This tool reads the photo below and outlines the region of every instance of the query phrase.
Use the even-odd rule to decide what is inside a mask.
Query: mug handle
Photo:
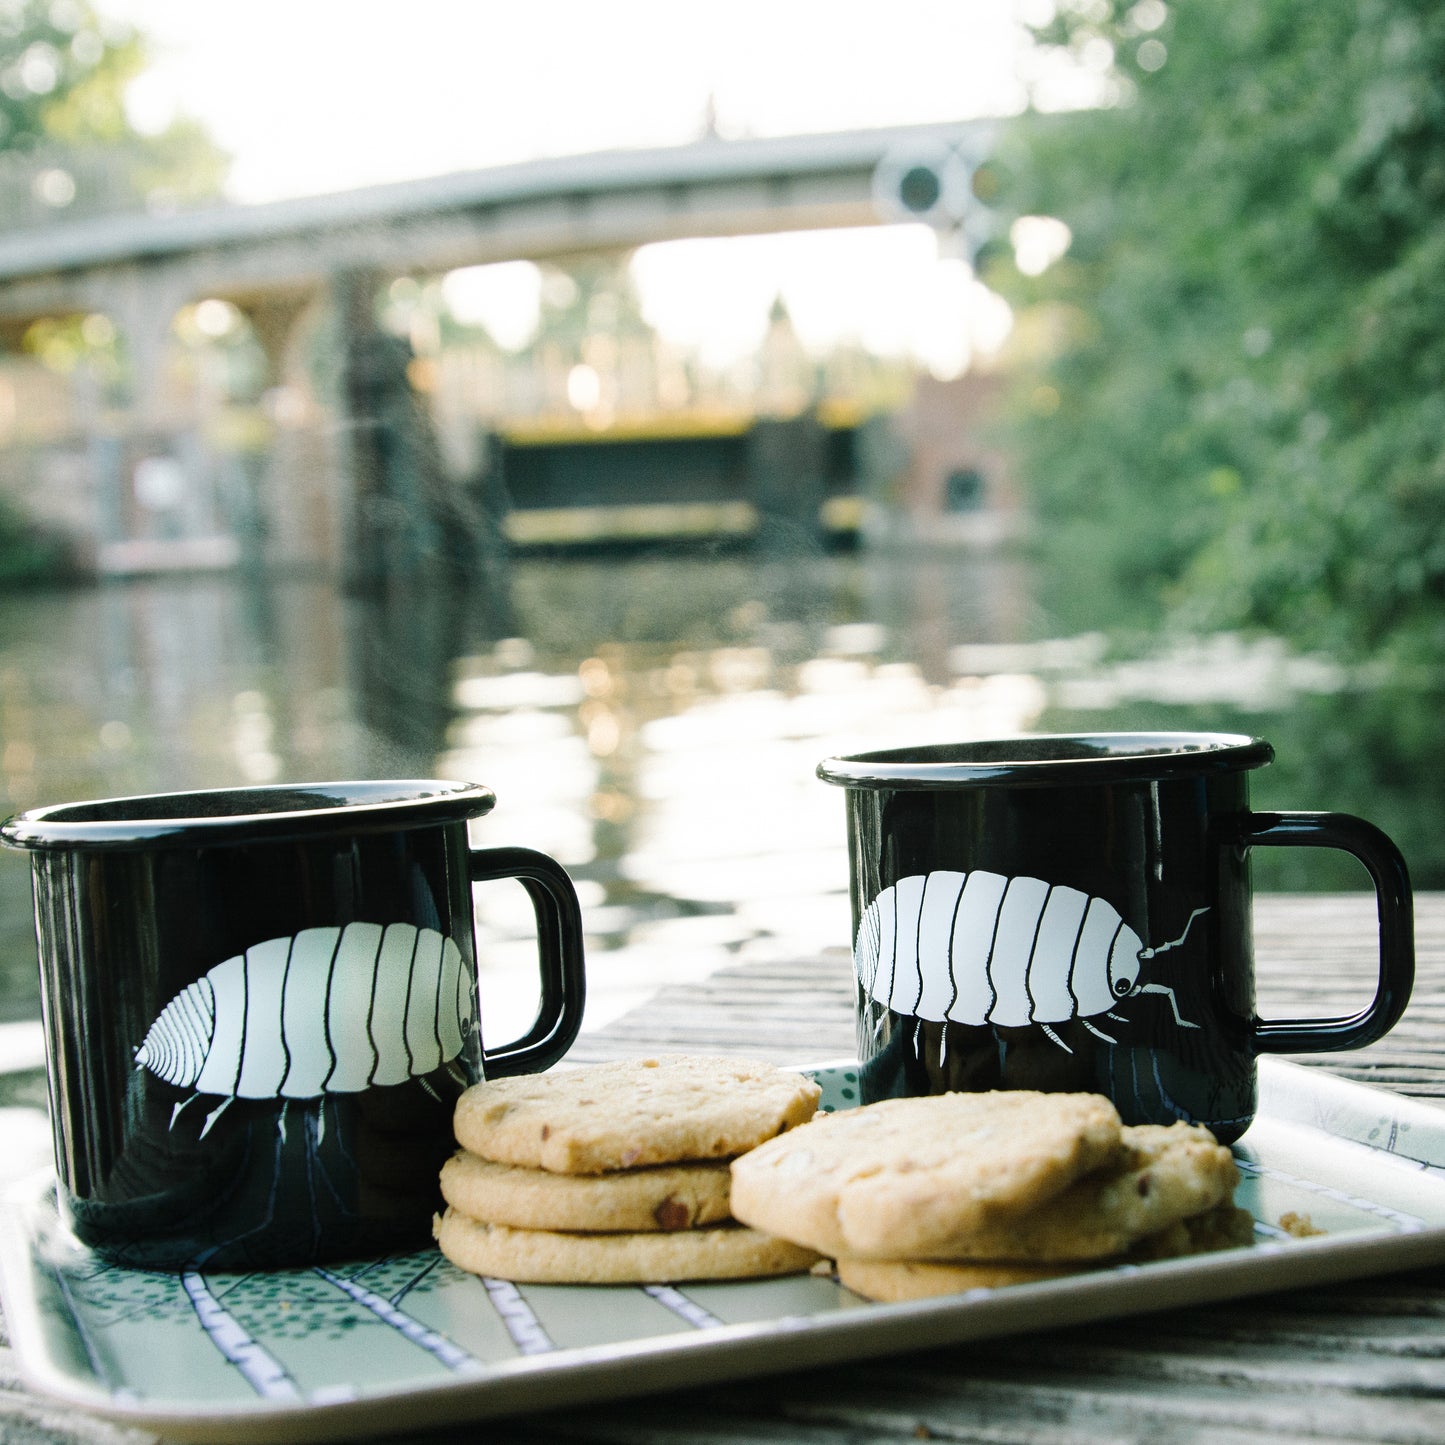
[[[1379,970],[1376,994],[1368,1008],[1350,1016],[1274,1021],[1256,1019],[1253,1032],[1256,1050],[1263,1053],[1340,1051],[1365,1046],[1379,1039],[1397,1023],[1410,998],[1415,972],[1412,892],[1406,864],[1396,845],[1377,826],[1347,813],[1301,812],[1249,813],[1233,843],[1245,849],[1257,846],[1298,846],[1334,848],[1349,853],[1363,864],[1374,883],[1379,921]]]
[[[508,878],[517,879],[528,892],[536,915],[542,996],[536,1018],[527,1034],[493,1051],[483,1050],[484,1075],[488,1078],[543,1071],[561,1059],[577,1036],[582,1020],[586,994],[582,924],[579,905],[570,876],[553,858],[538,851],[515,846],[468,850],[472,883]]]

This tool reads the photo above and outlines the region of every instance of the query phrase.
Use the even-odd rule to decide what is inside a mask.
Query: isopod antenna
[[[1141,960],[1149,960],[1160,954],[1182,946],[1186,940],[1195,920],[1204,914],[1210,911],[1208,906],[1202,906],[1194,910],[1187,921],[1184,930],[1176,940],[1141,950],[1138,956]]]

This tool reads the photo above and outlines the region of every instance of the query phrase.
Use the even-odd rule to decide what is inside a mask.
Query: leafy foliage
[[[0,0],[0,231],[48,225],[108,212],[177,206],[218,192],[225,160],[195,123],[178,119],[158,134],[142,134],[132,125],[126,110],[126,88],[146,64],[143,46],[132,30],[101,19],[87,0]],[[66,371],[85,359],[100,384],[112,384],[117,367],[115,330],[106,316],[46,316],[27,325],[6,324],[4,343],[19,344],[53,368]],[[29,519],[9,498],[0,500],[0,585],[64,577],[70,563],[65,540]]]
[[[1014,214],[1061,217],[1073,231],[1069,254],[1039,277],[1028,278],[998,257],[988,278],[1015,302],[1028,361],[1013,426],[1046,541],[1069,549],[1073,566],[1193,625],[1271,628],[1306,646],[1429,666],[1445,657],[1445,12],[1428,0],[1258,0],[1254,2],[1071,0],[1036,38],[1094,66],[1112,47],[1111,104],[1098,110],[1021,118],[1001,158]]]
[[[178,118],[158,134],[140,134],[130,122],[125,107],[126,87],[145,66],[145,49],[133,30],[101,19],[87,0],[0,0],[0,226],[8,229],[145,205],[172,206],[217,194],[226,162],[196,123]]]

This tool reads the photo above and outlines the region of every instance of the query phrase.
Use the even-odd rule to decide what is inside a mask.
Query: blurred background
[[[842,798],[812,773],[834,751],[1039,730],[1206,727],[1269,737],[1279,760],[1254,780],[1255,806],[1359,811],[1392,832],[1421,888],[1445,887],[1440,751],[1445,575],[1445,13],[1422,1],[948,0],[699,3],[416,0],[397,13],[330,0],[0,0],[0,803],[5,811],[86,797],[327,777],[443,775],[487,782],[500,800],[474,837],[544,848],[569,867],[585,906],[595,1029],[655,989],[734,962],[849,946]],[[528,1017],[528,905],[519,888],[480,890],[487,1033],[518,1033]],[[0,854],[0,1021],[37,1016],[27,858]],[[1277,891],[1363,887],[1348,859],[1270,849],[1255,876]]]

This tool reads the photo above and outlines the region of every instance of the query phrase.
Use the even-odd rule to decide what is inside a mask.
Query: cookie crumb
[[[1316,1226],[1309,1215],[1290,1211],[1283,1214],[1279,1220],[1279,1228],[1292,1237],[1301,1238],[1325,1235],[1327,1231]]]

